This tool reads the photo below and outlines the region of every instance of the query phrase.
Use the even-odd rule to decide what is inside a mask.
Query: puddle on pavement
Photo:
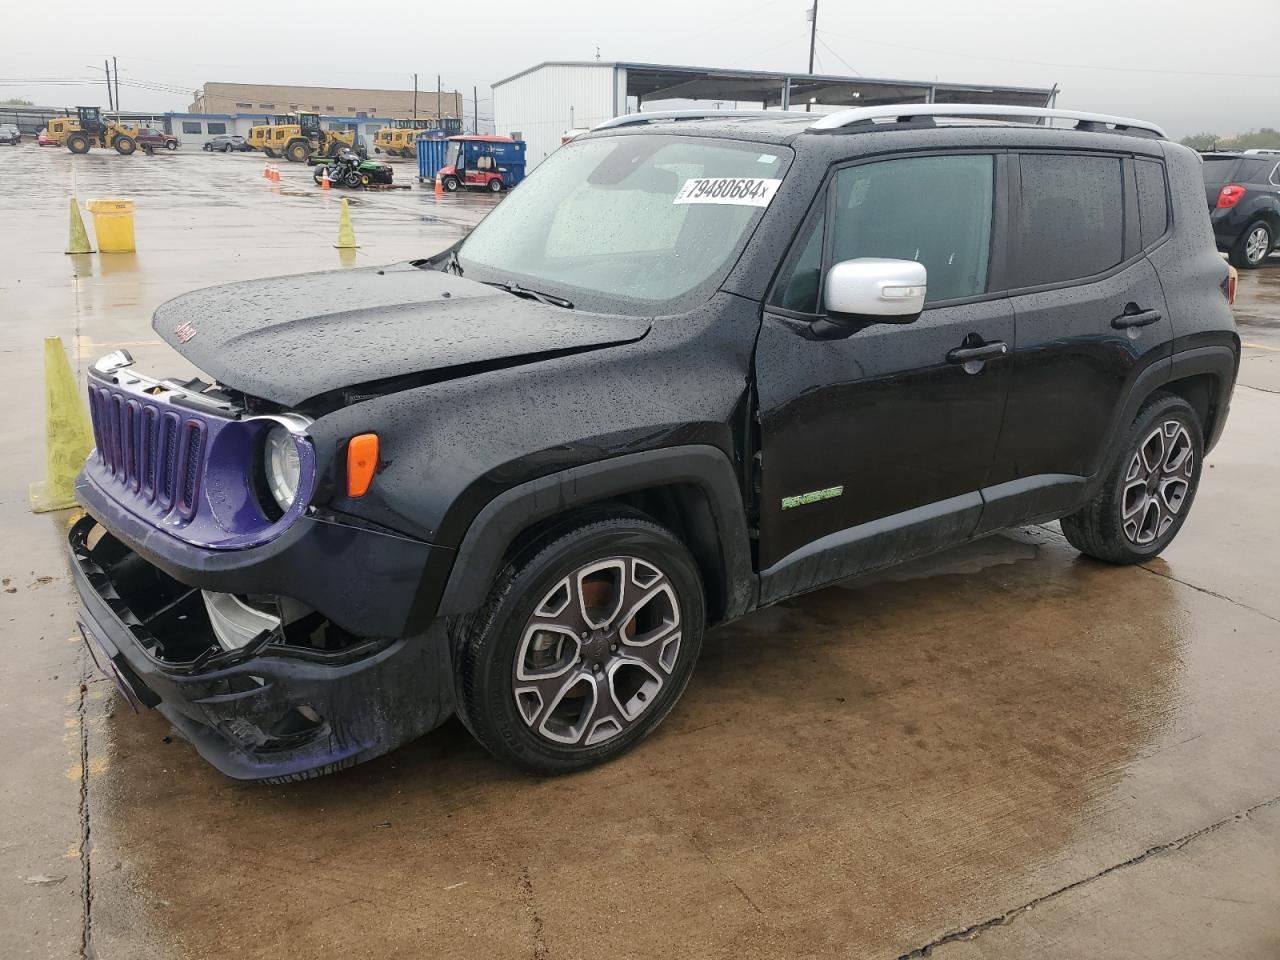
[[[619,935],[643,953],[757,955],[764,944],[796,941],[806,952],[865,953],[910,939],[913,927],[941,914],[983,909],[975,900],[1019,903],[1035,872],[1081,855],[1072,842],[1096,806],[1173,721],[1186,630],[1172,580],[1083,561],[1048,537],[992,537],[987,546],[936,558],[931,573],[826,590],[758,613],[708,636],[694,680],[670,719],[638,749],[611,765],[571,777],[536,780],[495,763],[456,722],[387,757],[332,777],[288,787],[246,786],[227,782],[175,739],[157,714],[136,717],[117,707],[107,725],[112,762],[95,807],[95,850],[125,866],[115,892],[99,889],[95,901],[145,909],[196,956],[265,955],[286,943],[297,956],[344,949],[497,957],[527,952],[532,910],[569,954],[601,952]],[[653,917],[686,917],[677,930]],[[256,923],[237,923],[251,902]]]

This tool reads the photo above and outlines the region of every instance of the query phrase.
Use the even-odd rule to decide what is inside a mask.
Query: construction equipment
[[[301,113],[290,115],[277,115],[273,124],[251,128],[248,141],[251,146],[262,151],[270,158],[283,157],[290,161],[302,163],[309,162],[312,156],[334,157],[343,149],[356,149],[354,132],[324,129],[319,115],[314,113]]]
[[[48,120],[48,136],[64,144],[72,153],[81,154],[87,153],[92,147],[113,148],[123,156],[136,152],[138,131],[109,118],[104,118],[98,106],[78,106],[75,116],[56,117]]]
[[[415,157],[416,140],[422,137],[441,139],[462,133],[462,123],[460,119],[451,117],[443,118],[393,119],[388,127],[380,128],[374,135],[374,153],[386,152],[388,155],[409,158]]]
[[[284,145],[286,135],[284,131],[296,123],[296,115],[288,114],[275,115],[272,121],[251,127],[246,141],[251,148],[262,151],[269,158],[278,158]],[[276,131],[281,131],[278,140],[280,146],[274,146],[277,142]]]

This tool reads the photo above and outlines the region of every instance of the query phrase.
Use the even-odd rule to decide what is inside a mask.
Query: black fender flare
[[[1193,376],[1207,374],[1217,379],[1219,400],[1211,429],[1204,439],[1206,453],[1216,444],[1222,433],[1239,363],[1239,351],[1225,344],[1215,344],[1183,350],[1150,364],[1137,375],[1109,428],[1104,448],[1105,455],[1096,474],[1085,487],[1083,500],[1092,497],[1104,481],[1110,464],[1118,453],[1118,446],[1142,405],[1152,394],[1167,384]]]
[[[534,524],[572,508],[647,489],[677,485],[694,485],[704,497],[714,522],[726,598],[720,622],[742,615],[755,605],[759,582],[753,570],[744,507],[735,469],[723,451],[711,445],[684,445],[650,451],[626,454],[575,467],[519,484],[494,497],[473,519],[461,541],[437,609],[437,616],[459,616],[481,607],[502,564],[505,551],[518,535]]]

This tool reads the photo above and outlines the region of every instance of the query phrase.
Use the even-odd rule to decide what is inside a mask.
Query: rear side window
[[[1140,222],[1141,245],[1146,248],[1163,236],[1167,229],[1168,221],[1168,209],[1165,177],[1163,164],[1157,161],[1138,159],[1134,161]]]
[[[1120,263],[1123,257],[1123,218],[1121,161],[1117,158],[1073,155],[1029,154],[1020,157],[1021,181],[1021,204],[1013,213],[1011,253],[1011,288],[1018,288],[1076,280],[1099,274]]]

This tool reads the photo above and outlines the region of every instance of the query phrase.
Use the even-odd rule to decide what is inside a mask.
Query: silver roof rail
[[[664,120],[689,120],[723,118],[728,119],[794,119],[805,117],[812,118],[813,114],[806,114],[800,111],[762,110],[707,110],[687,109],[679,110],[641,112],[614,117],[592,127],[593,131]]]
[[[1121,131],[1129,129],[1147,131],[1162,139],[1168,139],[1162,127],[1148,121],[1084,112],[1052,108],[983,104],[901,104],[849,109],[824,115],[810,125],[811,130],[835,130],[863,123],[869,124],[879,120],[901,120],[905,118],[945,116],[968,118],[1024,118],[1065,119],[1077,121],[1077,125],[1096,124],[1114,127]]]

